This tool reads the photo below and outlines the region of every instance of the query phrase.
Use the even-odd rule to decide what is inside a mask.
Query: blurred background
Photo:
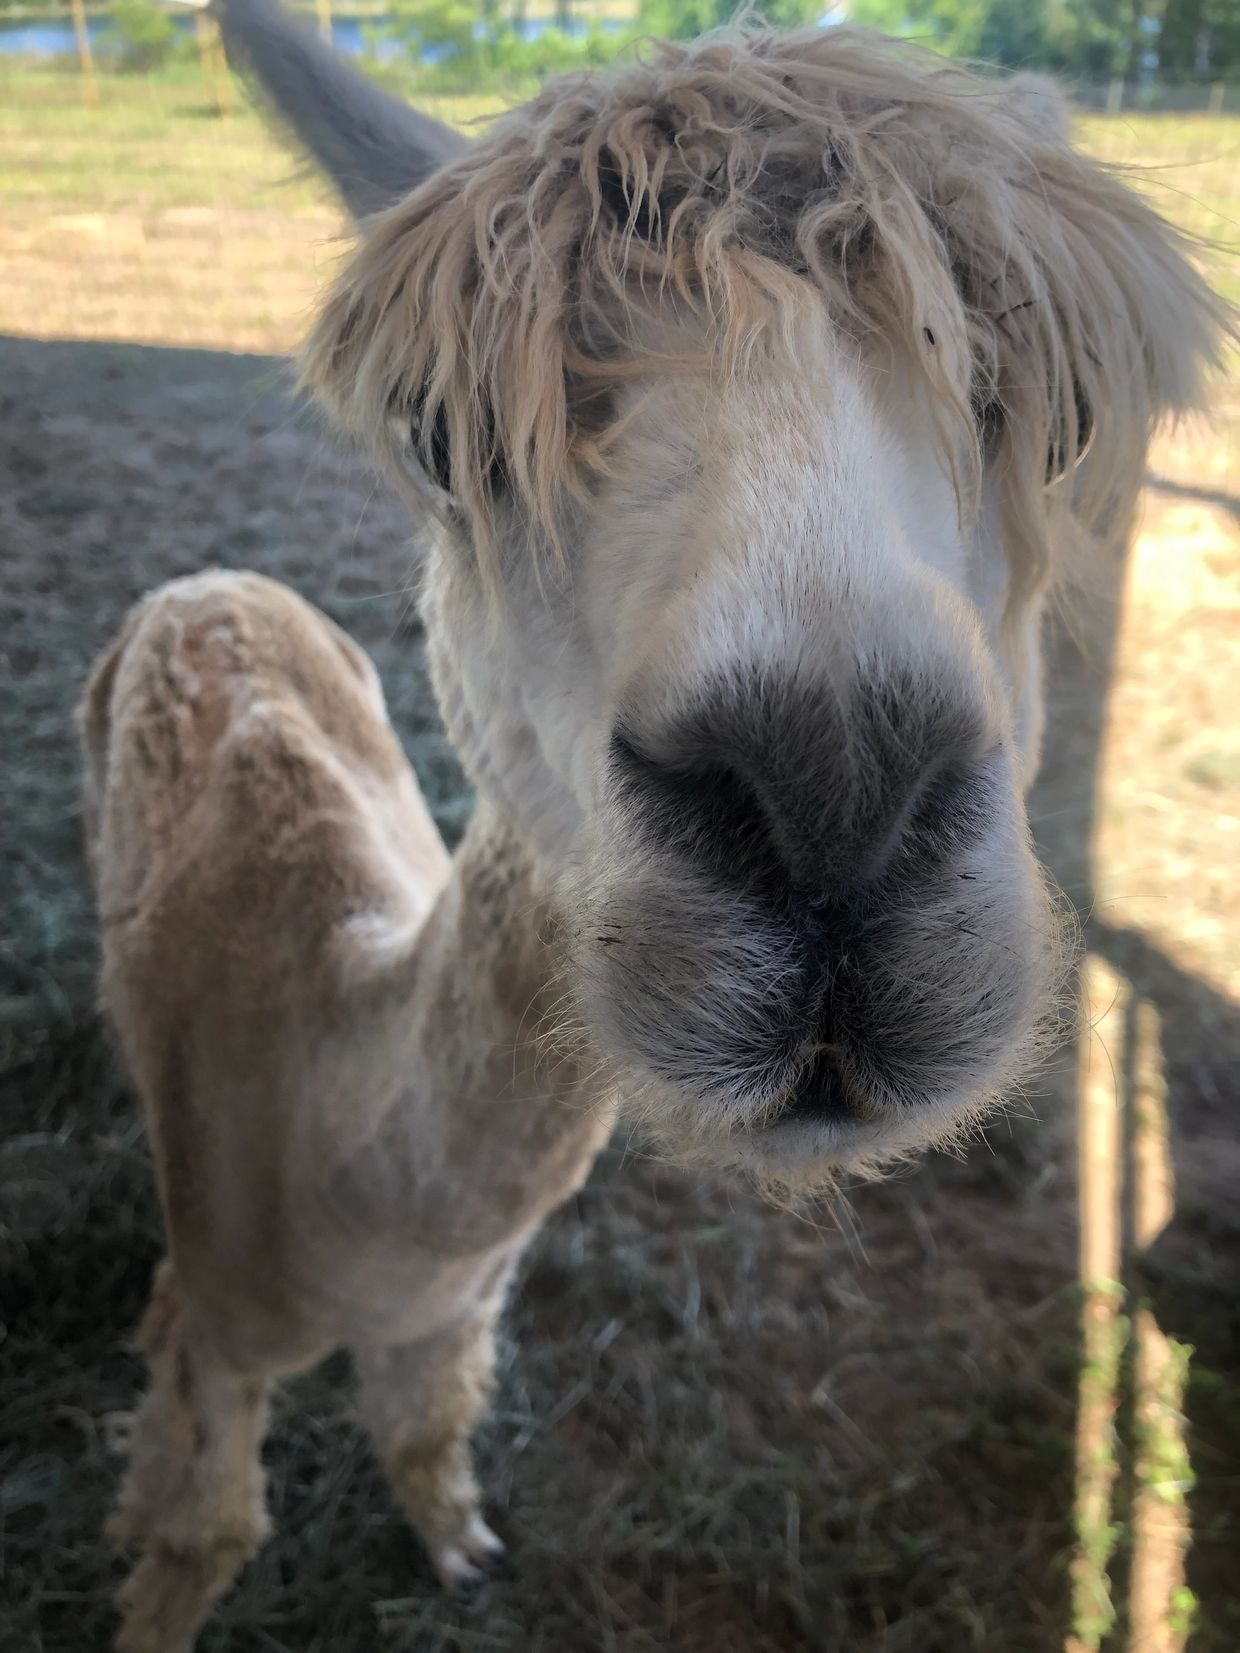
[[[278,1533],[204,1633],[206,1653],[671,1650],[700,1653],[1240,1649],[1240,758],[1240,361],[1232,357],[1204,417],[1156,444],[1138,534],[1127,558],[1091,573],[1053,628],[1049,751],[1032,809],[1043,856],[1083,920],[1080,1033],[964,1160],[940,1157],[834,1207],[779,1213],[738,1189],[655,1165],[621,1141],[534,1247],[514,1305],[498,1400],[481,1447],[484,1479],[512,1561],[468,1606],[443,1598],[393,1507],[349,1410],[349,1373],[340,1361],[290,1386],[268,1444]],[[0,1117],[0,1653],[78,1653],[106,1646],[119,1567],[99,1536],[117,1472],[107,1419],[132,1403],[141,1369],[128,1345],[162,1241],[137,1109],[94,1013],[95,934],[81,855],[72,710],[90,662],[141,590],[204,565],[252,566],[293,583],[376,656],[399,729],[449,840],[471,806],[430,700],[408,588],[408,525],[400,508],[321,438],[288,400],[286,359],[348,240],[341,213],[230,77],[209,18],[145,0],[60,10],[0,0]],[[955,53],[1056,73],[1074,100],[1079,138],[1192,234],[1218,287],[1240,300],[1240,9],[1235,0],[859,0],[822,20],[814,0],[770,0],[772,22],[870,22]],[[377,78],[459,125],[483,122],[545,76],[630,52],[642,32],[688,36],[727,18],[728,0],[319,0],[315,24]]]

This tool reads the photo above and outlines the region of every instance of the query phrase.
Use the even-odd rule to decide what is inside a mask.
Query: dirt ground
[[[278,1532],[204,1633],[204,1653],[528,1653],[963,1653],[1040,1653],[1070,1645],[1232,1652],[1240,1645],[1240,1307],[1240,1130],[1240,953],[1235,928],[1240,830],[1240,509],[1234,470],[1240,389],[1223,389],[1210,428],[1163,443],[1134,555],[1074,611],[1053,642],[1051,737],[1032,812],[1046,861],[1084,918],[1088,1032],[963,1162],[940,1157],[833,1210],[779,1213],[739,1189],[658,1166],[622,1142],[535,1244],[512,1307],[498,1404],[481,1443],[482,1476],[511,1561],[468,1605],[444,1598],[398,1517],[350,1411],[348,1368],[340,1361],[288,1387],[267,1449]],[[106,1419],[132,1403],[141,1369],[127,1345],[161,1247],[139,1115],[91,1005],[96,942],[80,849],[71,711],[90,661],[138,593],[169,576],[210,565],[255,567],[290,582],[352,632],[378,662],[397,724],[446,835],[455,837],[470,806],[426,690],[401,511],[290,409],[280,359],[130,343],[0,338],[0,880],[0,1475],[0,1653],[83,1653],[105,1646],[119,1566],[99,1537],[116,1478]],[[1103,1343],[1082,1341],[1076,1126],[1095,1104],[1111,1123],[1117,1267],[1128,1291]],[[1151,1413],[1143,1388],[1142,1313],[1159,1327],[1177,1378]],[[1162,1153],[1163,1218],[1144,1223],[1146,1150]],[[1081,1516],[1082,1486],[1105,1489],[1101,1517]],[[1097,1426],[1082,1460],[1077,1424],[1091,1414]]]

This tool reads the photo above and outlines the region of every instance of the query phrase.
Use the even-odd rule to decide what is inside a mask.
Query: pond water
[[[75,54],[76,44],[72,22],[69,17],[5,19],[0,14],[0,53],[47,57]],[[403,49],[398,42],[371,37],[390,19],[379,17],[341,17],[333,19],[333,40],[338,49],[349,55],[358,55],[365,51],[381,58],[400,55]],[[104,38],[111,25],[108,17],[91,17],[86,23],[92,46],[106,45]],[[553,25],[547,20],[535,19],[525,21],[521,31],[526,39],[533,39]],[[188,13],[175,15],[174,22],[187,33],[193,29],[193,15]],[[565,32],[575,34],[584,32],[584,24],[573,20]],[[441,54],[436,49],[427,49],[422,55],[428,62]]]

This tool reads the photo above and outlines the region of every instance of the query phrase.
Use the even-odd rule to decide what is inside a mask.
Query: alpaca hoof
[[[503,1555],[505,1546],[479,1515],[471,1518],[462,1532],[451,1539],[429,1546],[432,1563],[441,1584],[445,1589],[455,1592],[466,1591],[478,1585],[484,1578],[488,1569]]]

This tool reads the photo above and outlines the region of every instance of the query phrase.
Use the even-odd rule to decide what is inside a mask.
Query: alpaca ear
[[[467,142],[459,133],[385,93],[322,40],[306,21],[274,0],[212,0],[212,15],[219,27],[231,63],[261,90],[271,107],[332,182],[356,220],[393,205],[446,161],[464,152]]]

